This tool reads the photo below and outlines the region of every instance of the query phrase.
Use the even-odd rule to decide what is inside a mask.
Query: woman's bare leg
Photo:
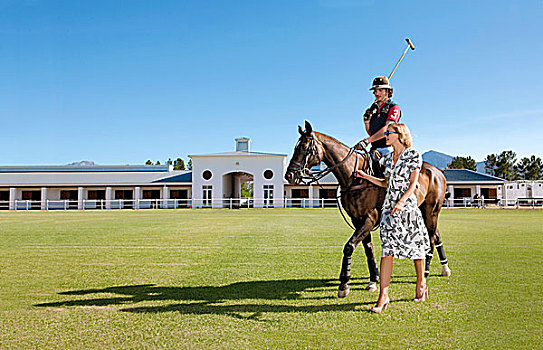
[[[425,264],[425,259],[415,259],[414,262],[417,277],[416,288],[416,292],[415,296],[416,298],[420,298],[422,297],[423,289],[426,285],[426,280],[424,276]]]
[[[381,257],[380,266],[380,292],[377,307],[381,307],[386,301],[388,297],[389,288],[393,266],[393,257],[391,256]]]

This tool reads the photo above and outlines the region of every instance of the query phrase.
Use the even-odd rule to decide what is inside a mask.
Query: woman
[[[424,276],[425,255],[430,246],[428,234],[420,211],[417,205],[417,199],[414,193],[422,164],[422,158],[418,152],[411,148],[412,142],[410,132],[406,125],[397,123],[389,124],[385,133],[386,143],[393,147],[393,151],[379,160],[384,168],[385,179],[377,178],[358,170],[356,175],[379,186],[387,188],[386,196],[384,201],[380,226],[381,234],[382,255],[380,265],[380,295],[376,306],[371,309],[372,312],[379,313],[387,307],[390,301],[389,296],[389,287],[393,264],[393,257],[413,259],[417,276],[415,295],[415,301],[424,301],[428,296],[428,289]]]

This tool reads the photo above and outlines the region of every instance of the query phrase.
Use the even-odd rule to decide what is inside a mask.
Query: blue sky
[[[0,1],[0,119],[2,127],[0,165],[65,164],[86,159],[101,164],[142,164],[148,159],[162,161],[180,156],[187,161],[187,155],[234,150],[234,138],[243,136],[252,138],[252,151],[291,154],[298,136],[297,125],[309,119],[315,130],[329,134],[350,145],[366,136],[361,117],[373,97],[368,90],[375,75],[388,75],[405,49],[405,37],[410,37],[417,49],[408,53],[392,78],[394,100],[402,106],[403,120],[414,134],[414,147],[420,151],[435,150],[452,155],[472,156],[480,162],[487,154],[512,149],[520,157],[532,155],[543,157],[543,43],[543,1],[374,1],[370,0],[230,1],[12,1]]]

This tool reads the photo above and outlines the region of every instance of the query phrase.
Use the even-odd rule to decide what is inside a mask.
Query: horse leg
[[[424,277],[427,278],[429,275],[430,270],[430,266],[433,255],[435,238],[437,230],[437,220],[438,216],[437,213],[434,213],[433,210],[426,205],[422,205],[419,209],[420,209],[428,232],[429,237],[430,247],[429,251],[426,253]]]
[[[361,227],[358,227],[351,237],[345,245],[343,251],[342,265],[339,280],[340,278],[340,284],[338,292],[338,297],[342,298],[345,297],[349,294],[350,290],[348,283],[351,277],[351,263],[352,255],[359,242],[364,240],[368,236],[370,236],[370,231],[373,226],[372,220],[367,219]],[[377,266],[373,257],[373,252],[371,252],[372,262],[376,269],[370,268],[370,275],[374,270],[375,276],[369,280],[377,280],[378,273]],[[370,239],[370,248],[371,246],[371,237]],[[368,262],[370,258],[368,255]]]
[[[425,269],[424,276],[426,279],[429,275],[430,271],[430,266],[433,255],[434,245],[433,238],[435,237],[430,237],[430,248],[426,255],[425,265]]]
[[[377,282],[379,282],[379,270],[377,266],[373,251],[373,246],[371,240],[371,234],[369,234],[362,240],[363,244],[365,253],[367,260],[368,267],[370,275],[370,281],[366,287],[366,290],[373,292],[377,290]]]
[[[451,271],[449,267],[448,266],[448,260],[446,257],[441,239],[438,228],[436,231],[435,238],[435,247],[437,251],[439,256],[440,262],[442,265],[442,276],[448,277],[451,275]]]
[[[353,241],[354,234],[345,245],[343,250],[343,254],[342,265],[339,280],[340,278],[340,284],[338,292],[338,297],[342,298],[347,296],[350,292],[350,288],[347,283],[348,283],[351,277],[351,261],[352,255],[356,246],[352,241]]]

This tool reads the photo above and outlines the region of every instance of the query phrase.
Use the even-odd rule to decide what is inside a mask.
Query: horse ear
[[[306,131],[307,134],[311,134],[313,130],[311,124],[307,121],[305,121],[305,125]]]
[[[301,133],[299,134],[303,136],[304,135],[304,131],[301,126],[298,125],[298,132]]]

